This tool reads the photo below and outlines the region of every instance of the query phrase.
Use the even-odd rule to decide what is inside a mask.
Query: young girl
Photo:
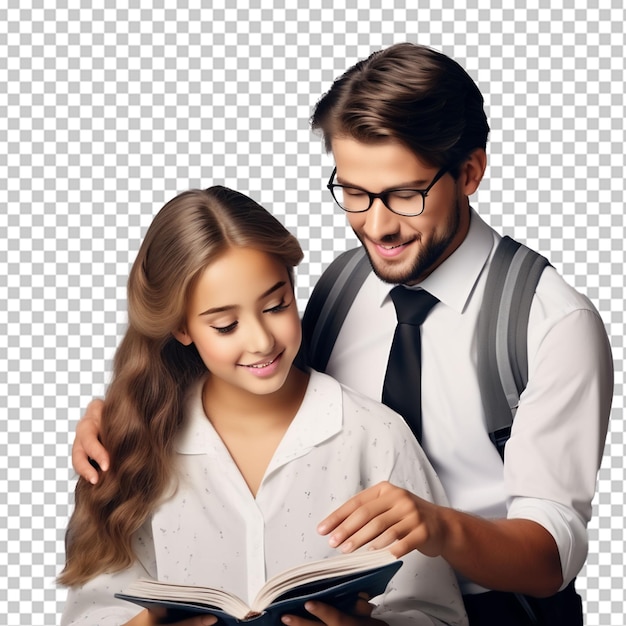
[[[114,374],[105,399],[101,436],[111,458],[110,468],[94,487],[81,478],[76,487],[75,509],[67,530],[67,561],[59,580],[70,587],[62,624],[143,626],[159,623],[155,614],[113,597],[139,577],[223,588],[250,600],[268,577],[305,561],[333,556],[327,540],[316,532],[316,521],[358,491],[381,481],[390,481],[430,500],[445,504],[445,497],[434,472],[402,419],[390,410],[343,387],[324,374],[302,371],[293,365],[302,338],[294,292],[294,268],[303,256],[298,242],[277,220],[247,196],[222,187],[184,192],[162,207],[148,230],[130,274],[128,286],[128,329],[114,359]],[[411,553],[370,615],[350,616],[318,603],[306,608],[328,625],[372,623],[465,624],[465,614],[453,572],[444,560]],[[282,619],[293,626],[311,623],[303,618],[288,615]],[[215,618],[194,618],[179,624],[214,623]]]

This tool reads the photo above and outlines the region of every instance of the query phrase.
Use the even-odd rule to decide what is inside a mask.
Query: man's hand
[[[311,620],[301,617],[290,615],[284,615],[281,619],[283,623],[292,626],[319,626],[320,621],[327,626],[377,626],[386,625],[383,621],[371,618],[371,613],[374,607],[364,599],[360,599],[355,606],[353,614],[346,614],[331,606],[320,602],[306,602],[305,609],[318,620]]]
[[[357,494],[323,520],[317,527],[321,535],[329,535],[329,544],[345,552],[350,552],[370,542],[373,548],[388,547],[397,558],[416,550],[428,556],[441,556],[458,572],[481,586],[494,590],[518,592],[540,597],[548,596],[557,592],[563,581],[559,552],[553,536],[540,524],[529,519],[486,519],[432,503],[387,482],[382,482]]]
[[[102,471],[106,471],[109,466],[109,455],[98,439],[100,429],[102,409],[104,404],[102,400],[95,399],[88,406],[85,414],[78,423],[76,430],[76,434],[72,449],[72,464],[77,473],[90,483],[94,484],[98,483],[99,471],[91,464],[90,459],[94,460]]]
[[[441,556],[446,536],[445,514],[449,509],[434,504],[387,482],[382,482],[357,494],[321,522],[318,526],[318,532],[324,536],[330,533],[329,542],[332,547],[337,547],[343,552],[351,552],[372,541],[371,548],[380,548],[391,546],[390,550],[396,557],[400,557],[416,549],[428,556]]]

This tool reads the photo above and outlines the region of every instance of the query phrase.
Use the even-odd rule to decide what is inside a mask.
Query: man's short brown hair
[[[312,128],[321,130],[324,136],[326,149],[330,151],[332,139],[337,136],[350,137],[364,143],[374,143],[391,140],[400,142],[429,164],[438,167],[448,166],[452,174],[456,176],[457,168],[474,149],[486,147],[489,128],[483,106],[483,96],[472,79],[460,65],[445,55],[427,47],[409,43],[401,43],[376,52],[347,70],[318,102],[311,119]]]

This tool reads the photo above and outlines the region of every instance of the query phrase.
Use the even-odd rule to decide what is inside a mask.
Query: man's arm
[[[318,532],[329,537],[330,545],[348,553],[373,540],[372,547],[378,548],[393,544],[390,549],[398,557],[417,550],[428,556],[443,556],[455,570],[476,583],[490,589],[519,592],[541,597],[555,594],[563,582],[559,554],[555,541],[548,531],[534,521],[520,519],[488,520],[428,502],[405,490],[384,482],[365,490],[353,497],[319,524]]]
[[[507,444],[504,470],[505,486],[512,499],[507,519],[482,519],[453,509],[443,510],[389,485],[375,487],[359,495],[322,521],[320,531],[348,551],[376,537],[376,547],[398,540],[392,551],[397,555],[417,549],[429,554],[440,554],[458,571],[483,587],[540,596],[551,595],[580,572],[587,550],[586,526],[591,515],[597,475],[608,425],[613,387],[612,357],[602,320],[577,294],[563,287],[561,279],[549,267],[543,275],[542,299],[534,312],[537,318],[529,329],[529,383],[520,400],[511,438]],[[558,305],[561,298],[567,302],[567,307]]]
[[[107,452],[98,439],[101,423],[101,416],[104,403],[99,399],[94,399],[88,406],[85,414],[78,423],[76,430],[76,434],[72,449],[72,464],[77,473],[92,484],[97,484],[100,472],[90,463],[91,458],[103,472],[108,470],[110,458]]]

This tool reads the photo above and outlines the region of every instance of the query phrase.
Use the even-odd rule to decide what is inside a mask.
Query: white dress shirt
[[[403,420],[386,407],[343,387],[326,375],[312,372],[304,401],[271,459],[255,499],[221,440],[204,413],[201,400],[201,384],[191,391],[186,412],[186,421],[176,446],[177,484],[174,493],[154,513],[134,539],[137,561],[121,573],[100,575],[82,588],[70,588],[61,626],[120,626],[141,609],[112,596],[137,578],[147,576],[167,581],[223,588],[250,602],[266,579],[293,565],[337,554],[315,530],[318,522],[343,502],[362,489],[384,480],[399,484],[429,500],[444,504],[448,502],[434,471]],[[380,597],[375,615],[390,624],[467,624],[457,581],[449,565],[442,558],[431,558],[412,552],[392,580],[385,595]]]
[[[489,266],[500,237],[472,210],[469,233],[459,248],[419,285],[440,300],[422,326],[422,446],[440,478],[453,507],[488,518],[523,518],[537,521],[553,535],[558,546],[565,585],[580,571],[587,554],[586,526],[591,516],[591,507],[608,424],[613,386],[612,356],[602,321],[590,301],[564,282],[551,266],[544,270],[531,307],[528,334],[529,382],[521,397],[503,463],[488,436],[476,370],[477,354],[476,326]],[[343,383],[374,398],[381,398],[385,371],[396,322],[395,308],[389,294],[392,287],[371,274],[355,299],[333,349],[326,371]],[[485,590],[461,579],[464,594]]]

